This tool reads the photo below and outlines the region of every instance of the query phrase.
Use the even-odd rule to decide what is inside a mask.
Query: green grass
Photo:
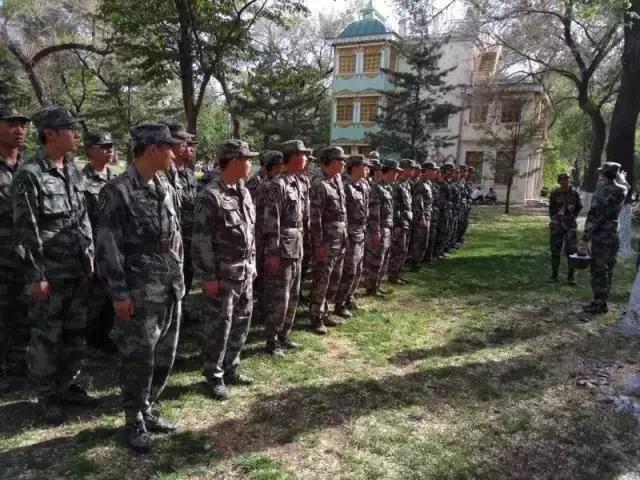
[[[621,338],[610,328],[624,309],[633,275],[634,259],[618,263],[610,313],[585,325],[573,311],[590,298],[588,272],[579,272],[579,287],[548,283],[547,224],[544,215],[522,210],[506,217],[496,208],[476,208],[467,241],[461,250],[423,273],[408,274],[412,285],[397,288],[383,301],[362,299],[362,309],[354,318],[322,339],[299,327],[293,337],[306,347],[278,362],[262,354],[261,325],[254,326],[243,360],[243,370],[257,380],[250,388],[232,388],[230,400],[222,404],[209,399],[200,388],[201,376],[194,325],[183,330],[178,361],[162,400],[161,411],[182,425],[182,432],[154,439],[154,452],[142,457],[129,453],[123,444],[115,373],[109,367],[111,359],[92,359],[89,369],[93,388],[106,397],[98,411],[74,411],[75,419],[58,428],[47,428],[35,421],[35,408],[17,397],[0,401],[0,478],[177,479],[493,479],[612,479],[637,467],[640,439],[634,418],[619,414],[576,385],[576,377],[590,373],[590,365],[608,365],[615,361],[632,366],[638,362],[639,341]],[[193,309],[200,301],[196,295],[188,301]],[[300,326],[308,322],[301,307]]]

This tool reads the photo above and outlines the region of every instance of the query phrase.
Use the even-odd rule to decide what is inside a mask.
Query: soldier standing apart
[[[357,307],[355,301],[355,292],[359,284],[362,273],[365,247],[365,238],[368,216],[369,192],[370,188],[367,180],[369,163],[364,156],[359,154],[350,156],[347,161],[348,174],[345,178],[344,186],[346,198],[348,242],[344,261],[342,274],[335,300],[335,314],[348,318],[352,316],[352,311]]]
[[[372,184],[369,202],[369,212],[365,244],[364,273],[366,290],[368,295],[383,296],[379,288],[383,272],[382,272],[384,261],[389,249],[391,241],[391,230],[393,226],[393,214],[394,210],[393,189],[392,185],[401,170],[398,166],[398,162],[391,160],[385,160],[381,167],[380,179]]]
[[[264,208],[261,228],[264,244],[264,269],[265,273],[264,284],[269,286],[269,295],[264,296],[266,348],[269,353],[277,357],[282,357],[284,348],[299,348],[299,345],[290,339],[290,333],[293,325],[300,292],[301,274],[301,266],[303,255],[303,220],[309,215],[304,211],[307,207],[303,197],[299,176],[304,171],[307,161],[307,156],[313,152],[304,146],[303,141],[293,140],[281,144],[284,166],[282,173],[273,179],[264,193]]]
[[[394,186],[394,225],[389,256],[389,261],[388,278],[390,283],[397,284],[404,284],[409,283],[399,276],[406,259],[409,246],[410,234],[413,220],[412,199],[412,187],[411,180],[418,165],[413,160],[407,159],[403,159],[400,163],[401,171]]]
[[[165,419],[153,407],[164,389],[174,362],[178,340],[181,317],[181,300],[184,296],[183,257],[183,246],[179,228],[177,194],[162,173],[168,169],[173,159],[172,146],[181,142],[173,138],[167,126],[159,123],[140,123],[130,130],[135,161],[124,173],[106,185],[101,191],[97,245],[98,273],[105,283],[115,311],[114,324],[111,335],[121,355],[120,380],[128,446],[136,451],[147,452],[151,447],[149,432],[165,433],[173,431],[177,428]]]
[[[200,191],[197,198],[193,248],[194,267],[198,278],[202,280],[202,289],[205,296],[203,311],[203,367],[206,380],[206,389],[216,400],[225,400],[228,395],[226,385],[250,385],[252,380],[238,372],[241,351],[245,343],[250,327],[253,302],[253,282],[256,276],[255,223],[255,211],[251,195],[244,185],[244,181],[251,172],[251,159],[259,154],[251,151],[247,142],[231,139],[222,143],[219,158],[220,176]]]
[[[347,242],[347,218],[345,194],[341,176],[344,170],[346,156],[341,147],[331,146],[321,150],[320,156],[323,166],[323,172],[313,180],[310,192],[310,228],[315,264],[310,300],[310,318],[313,331],[321,335],[327,334],[326,325],[334,326],[342,322],[329,317],[329,304],[334,300],[339,285]]]
[[[94,245],[96,245],[97,227],[99,216],[98,208],[100,192],[105,185],[117,176],[108,166],[113,161],[114,155],[114,143],[110,133],[98,131],[86,133],[84,144],[89,161],[82,170],[86,186],[85,197],[87,209],[93,232]],[[105,292],[105,287],[98,275],[94,273],[89,286],[87,340],[88,344],[106,353],[117,353],[117,348],[109,336],[113,323],[113,310],[112,305]]]
[[[422,262],[426,254],[430,231],[433,202],[433,197],[431,187],[431,181],[435,176],[435,164],[430,161],[423,163],[421,176],[414,185],[412,204],[413,211],[412,234],[412,271],[419,271]]]
[[[608,312],[607,300],[610,294],[612,283],[613,272],[619,247],[618,220],[621,209],[628,191],[628,185],[624,182],[618,182],[617,177],[620,170],[620,164],[612,162],[605,162],[600,168],[600,177],[602,181],[593,196],[590,210],[588,214],[580,247],[585,250],[591,241],[591,283],[594,300],[584,308],[585,313],[599,314]]]
[[[13,207],[15,234],[24,248],[26,276],[30,289],[29,319],[32,329],[28,358],[29,372],[36,389],[44,420],[51,423],[62,423],[66,417],[60,405],[67,403],[86,405],[95,404],[97,400],[86,393],[77,383],[86,343],[88,283],[93,270],[94,251],[91,226],[85,204],[85,183],[80,171],[73,161],[73,155],[79,143],[75,120],[66,108],[52,105],[37,112],[33,119],[37,129],[42,148],[16,172],[13,187]]]
[[[570,178],[568,174],[562,173],[556,177],[560,186],[551,192],[549,199],[551,269],[552,271],[550,281],[558,282],[558,274],[563,247],[567,257],[577,252],[577,224],[576,220],[582,208],[579,192],[570,185]],[[570,285],[576,285],[574,270],[569,266],[567,280]]]
[[[13,227],[12,184],[13,178],[22,161],[21,149],[23,148],[30,118],[15,112],[10,105],[0,105],[0,277],[0,376],[0,393],[23,386],[27,375],[26,361],[27,347],[29,343],[29,325],[27,319],[27,298],[25,294],[25,280],[21,262],[16,250],[16,238]]]

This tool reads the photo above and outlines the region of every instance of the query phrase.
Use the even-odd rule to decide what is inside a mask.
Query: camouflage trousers
[[[268,292],[264,292],[263,301],[265,308],[265,327],[267,343],[274,343],[278,340],[286,341],[294,324],[301,286],[301,259],[280,258],[280,270],[274,274],[265,274],[264,280],[269,286]]]
[[[365,243],[364,269],[365,285],[367,290],[370,291],[377,289],[381,283],[385,258],[387,258],[391,240],[391,231],[387,228],[381,229],[381,241],[375,246],[371,240],[371,234],[368,233]]]
[[[184,260],[183,261],[183,272],[185,284],[185,297],[190,291],[192,286],[194,273],[191,252],[192,239],[189,237],[183,237]]]
[[[410,230],[402,228],[399,233],[394,232],[392,235],[391,244],[389,252],[389,256],[388,279],[393,282],[398,280],[402,268],[406,260],[409,246]]]
[[[50,293],[48,301],[38,301],[30,300],[28,316],[32,327],[28,358],[29,373],[40,399],[64,391],[76,382],[81,370],[81,364],[85,354],[86,342],[87,297],[89,280],[85,277],[49,281]]]
[[[435,250],[436,240],[439,222],[439,216],[437,213],[432,215],[429,230],[428,241],[426,253],[424,260],[425,262],[433,260],[435,256]]]
[[[249,332],[253,305],[253,278],[242,280],[221,280],[221,290],[215,298],[206,298],[203,307],[202,323],[203,327],[203,370],[205,377],[209,381],[235,375],[237,369],[240,363],[240,354]]]
[[[253,283],[253,298],[254,302],[252,315],[253,323],[260,323],[264,322],[264,318],[268,310],[265,306],[266,299],[264,293],[265,276],[264,261],[264,243],[260,240],[256,240],[256,277]]]
[[[114,315],[113,306],[111,301],[106,294],[106,289],[104,284],[95,274],[89,282],[87,325],[87,340],[90,344],[94,344],[98,345],[108,338],[113,324]]]
[[[591,243],[591,254],[592,258],[591,269],[591,283],[594,300],[600,303],[606,303],[609,297],[612,283],[613,271],[616,263],[619,246],[619,239],[617,235],[614,237],[598,238],[594,236]]]
[[[123,407],[126,421],[129,424],[142,419],[142,412],[149,412],[163,391],[174,363],[178,342],[181,319],[181,303],[167,285],[162,302],[159,294],[152,297],[144,294],[144,289],[131,291],[134,305],[134,314],[131,319],[124,321],[115,318],[111,336],[120,352],[120,378]]]
[[[412,249],[411,254],[413,266],[416,266],[422,262],[427,254],[427,249],[429,241],[429,225],[424,229],[417,223],[413,225],[412,238]]]
[[[305,227],[303,237],[303,256],[301,264],[301,284],[304,283],[307,276],[310,270],[312,252],[310,232]]]
[[[25,377],[27,373],[26,359],[30,335],[27,313],[27,296],[25,290],[25,283],[23,275],[18,269],[2,268],[0,272],[0,374]]]
[[[436,252],[436,255],[439,256],[447,249],[447,240],[451,223],[449,216],[446,214],[442,215],[441,213],[438,228],[435,248]]]
[[[316,260],[313,272],[313,278],[310,296],[310,319],[312,323],[316,322],[328,315],[328,304],[334,302],[341,278],[345,253],[344,247],[341,252],[337,254],[326,253],[324,260],[320,261]]]
[[[563,250],[566,256],[570,255],[577,252],[577,225],[575,221],[565,226],[565,225],[555,222],[550,222],[550,251],[552,257],[560,257]]]
[[[335,298],[336,305],[343,305],[348,302],[353,302],[355,293],[360,281],[362,275],[365,249],[365,239],[359,240],[350,237],[344,258],[342,273],[338,289]]]

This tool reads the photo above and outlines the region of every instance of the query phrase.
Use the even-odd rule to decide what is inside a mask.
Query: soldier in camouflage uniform
[[[176,426],[163,418],[153,407],[164,389],[174,362],[178,340],[181,317],[181,300],[184,296],[183,247],[179,226],[179,206],[177,194],[162,172],[168,169],[173,159],[172,145],[180,144],[179,140],[174,139],[166,125],[157,123],[142,123],[133,127],[130,132],[135,160],[122,175],[105,185],[101,192],[99,210],[100,219],[97,236],[97,263],[99,276],[105,283],[115,311],[114,324],[111,335],[120,353],[120,380],[128,446],[134,450],[146,453],[151,447],[149,432],[167,433],[175,430]]]
[[[412,234],[412,271],[418,271],[427,251],[432,216],[433,204],[433,196],[431,188],[431,182],[435,176],[435,164],[432,162],[425,162],[422,166],[422,175],[416,182],[413,189],[413,194],[412,205],[413,211]]]
[[[398,166],[398,162],[391,160],[386,160],[381,164],[380,179],[371,186],[369,201],[369,212],[365,245],[364,270],[365,284],[368,295],[382,296],[379,286],[382,279],[384,261],[391,243],[391,230],[393,226],[394,202],[392,185],[396,180],[398,173],[402,171]]]
[[[440,220],[440,184],[439,186],[440,168],[432,162],[433,168],[428,170],[430,171],[424,172],[431,178],[430,183],[432,195],[432,213],[429,231],[427,250],[423,261],[429,263],[433,263],[437,258],[436,252],[435,248]]]
[[[311,165],[318,159],[310,154],[307,157],[307,164],[304,171],[299,174],[300,185],[303,199],[305,216],[303,220],[303,257],[301,267],[301,285],[304,284],[309,272],[310,268],[312,252],[309,214],[310,212],[310,197],[311,181],[309,177],[309,172]]]
[[[390,283],[399,284],[404,284],[408,282],[399,276],[406,259],[408,251],[411,229],[413,220],[412,197],[412,185],[411,180],[418,166],[413,160],[408,159],[404,159],[399,163],[402,170],[394,186],[394,225],[389,256],[389,261],[388,278]]]
[[[21,151],[24,145],[30,118],[14,111],[10,105],[0,105],[0,237],[0,330],[0,392],[22,387],[27,373],[26,362],[27,347],[29,342],[29,326],[26,315],[27,305],[27,298],[25,294],[25,281],[20,258],[17,252],[16,238],[13,229],[12,186],[13,177],[23,160]]]
[[[42,146],[35,155],[20,168],[14,177],[13,198],[14,231],[24,250],[27,283],[30,284],[29,320],[32,328],[28,359],[29,373],[34,383],[45,422],[60,423],[66,418],[60,404],[67,403],[90,405],[97,400],[89,395],[76,383],[85,351],[88,284],[93,270],[94,249],[91,226],[85,203],[85,182],[79,169],[72,160],[79,141],[75,121],[65,107],[52,106],[40,110],[33,117]]]
[[[322,335],[327,334],[326,325],[333,326],[342,322],[329,316],[329,304],[334,301],[339,285],[347,243],[347,217],[345,192],[341,177],[347,157],[341,147],[331,146],[321,150],[320,158],[324,171],[313,180],[310,192],[310,228],[315,262],[310,300],[310,318],[313,331]]]
[[[250,193],[255,205],[256,201],[256,193],[259,187],[266,178],[268,174],[267,172],[267,168],[265,164],[265,156],[263,155],[260,159],[260,167],[258,171],[252,176],[247,181],[245,185],[247,189]]]
[[[570,178],[568,174],[562,173],[556,177],[560,186],[551,192],[549,199],[551,270],[551,281],[558,282],[558,274],[563,248],[567,257],[577,252],[577,218],[582,208],[579,192],[570,185]],[[569,266],[567,280],[570,285],[576,285],[574,270]]]
[[[356,308],[355,299],[355,292],[360,282],[363,266],[366,228],[368,219],[369,192],[370,188],[367,179],[369,163],[363,155],[352,155],[347,160],[348,173],[345,177],[344,184],[346,199],[348,243],[344,259],[342,275],[335,299],[335,314],[348,318],[352,316],[352,310]]]
[[[255,224],[255,208],[249,192],[242,182],[251,172],[251,159],[259,154],[250,150],[246,142],[233,139],[224,141],[220,148],[219,163],[221,170],[219,178],[198,192],[194,229],[193,258],[197,277],[203,281],[202,288],[205,298],[203,313],[203,366],[207,390],[215,399],[224,400],[228,395],[226,385],[250,385],[252,380],[238,372],[241,351],[245,343],[250,327],[253,302],[253,281],[256,275]]]
[[[294,321],[300,292],[301,272],[301,264],[303,256],[303,220],[308,217],[307,205],[304,199],[299,176],[306,168],[307,156],[313,152],[304,146],[303,141],[292,140],[283,143],[280,148],[283,154],[284,168],[281,174],[275,177],[270,183],[264,194],[264,210],[260,232],[264,241],[264,259],[265,285],[269,285],[269,295],[265,295],[265,330],[267,351],[275,357],[284,357],[283,349],[287,348],[292,349],[299,348],[298,344],[291,340],[290,334]]]
[[[586,249],[588,242],[591,242],[591,283],[594,300],[584,308],[584,312],[595,314],[606,313],[608,310],[607,301],[611,291],[613,272],[619,247],[618,221],[619,215],[627,194],[627,186],[617,182],[617,177],[620,170],[620,164],[612,162],[605,162],[600,169],[601,182],[593,196],[591,206],[586,221],[581,245],[581,249]]]
[[[99,216],[98,208],[100,191],[106,184],[117,176],[108,166],[114,160],[114,143],[110,133],[97,131],[87,133],[84,141],[85,151],[90,161],[81,169],[86,183],[85,199],[88,213],[92,228],[94,244],[96,243],[97,227]],[[105,287],[98,274],[94,274],[89,285],[87,338],[88,344],[107,353],[117,353],[117,348],[108,336],[113,324],[113,310],[112,305],[105,292]]]
[[[441,257],[448,251],[447,242],[452,224],[452,205],[451,180],[453,172],[455,168],[453,164],[449,163],[445,163],[441,169],[441,179],[439,183],[440,202],[439,207],[439,221],[435,249],[435,253],[436,257]]]

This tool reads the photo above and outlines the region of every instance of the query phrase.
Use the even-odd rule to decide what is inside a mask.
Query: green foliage
[[[0,101],[8,101],[13,104],[18,108],[24,108],[29,106],[29,98],[24,79],[20,78],[21,66],[15,60],[5,46],[0,45]]]
[[[228,109],[223,104],[211,102],[203,107],[198,118],[198,142],[197,154],[198,160],[203,160],[208,163],[212,163],[215,159],[218,146],[223,140],[229,137],[229,116]]]

